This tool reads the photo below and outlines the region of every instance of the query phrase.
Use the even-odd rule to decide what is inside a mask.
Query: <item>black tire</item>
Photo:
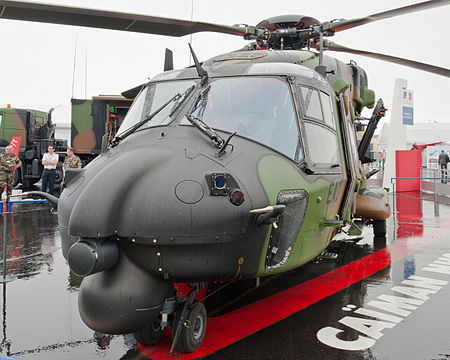
[[[157,318],[145,327],[133,333],[135,338],[140,344],[145,345],[150,345],[155,344],[160,341],[164,334],[164,330],[162,328],[161,323],[161,319]]]
[[[206,309],[203,303],[196,303],[186,316],[184,323],[180,323],[181,315],[184,305],[180,306],[177,310],[174,321],[174,325],[172,333],[174,337],[178,326],[182,327],[178,340],[175,346],[177,350],[183,353],[190,353],[196,351],[202,343],[206,332],[207,316]]]
[[[21,174],[21,169],[19,168],[17,168],[14,175],[14,180],[13,187],[17,186],[20,182],[21,184],[22,179]]]
[[[55,171],[55,185],[61,184],[62,180],[63,182],[63,177],[62,164],[63,163],[59,162]]]
[[[37,178],[39,179],[30,179],[29,181],[30,185],[33,185],[40,181],[42,179]]]
[[[26,189],[30,188],[31,184],[30,181],[30,179],[24,178],[22,181],[22,189]]]
[[[373,228],[374,236],[377,237],[385,237],[386,235],[386,220],[373,220]]]

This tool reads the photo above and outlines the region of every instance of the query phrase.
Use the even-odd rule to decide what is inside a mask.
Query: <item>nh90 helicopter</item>
[[[221,282],[268,276],[298,267],[319,256],[345,225],[353,235],[359,231],[354,219],[374,223],[375,235],[385,235],[385,221],[390,212],[385,189],[368,189],[361,164],[368,161],[365,154],[377,123],[386,111],[380,99],[375,106],[375,93],[369,89],[365,71],[354,63],[346,64],[322,53],[327,49],[371,56],[449,77],[450,70],[410,60],[348,48],[323,40],[337,32],[386,18],[449,4],[434,0],[356,19],[321,22],[311,17],[289,15],[268,19],[255,26],[230,26],[24,2],[0,1],[0,18],[95,27],[176,36],[208,31],[237,35],[255,41],[242,50],[220,55],[200,63],[192,50],[195,66],[175,71],[167,61],[167,71],[154,77],[147,83],[123,94],[136,99],[114,139],[100,156],[85,168],[67,170],[64,189],[57,205],[63,253],[75,273],[84,276],[79,295],[79,311],[84,322],[92,329],[109,334],[133,333],[142,344],[159,342],[166,326],[173,326],[173,346],[182,352],[193,352],[202,344],[207,320],[205,306],[195,295],[208,282]],[[356,140],[355,125],[363,109],[376,106],[360,145]],[[188,283],[191,289],[186,298],[178,296],[174,283]],[[148,160],[136,162],[136,156]]]

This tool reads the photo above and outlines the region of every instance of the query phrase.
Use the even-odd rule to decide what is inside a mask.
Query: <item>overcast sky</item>
[[[1,55],[0,60],[0,107],[10,103],[12,107],[46,110],[55,106],[56,122],[70,122],[70,98],[89,98],[101,94],[117,94],[144,82],[149,78],[162,71],[165,47],[174,51],[175,68],[189,66],[188,36],[179,38],[105,30],[6,20],[0,20]],[[342,45],[411,59],[450,68],[450,51],[448,25],[450,6],[438,8],[364,25],[338,34],[331,40]],[[301,1],[297,0],[271,1],[264,0],[248,2],[233,0],[223,1],[193,0],[193,20],[231,25],[244,23],[255,25],[263,19],[277,15],[292,14],[308,15],[323,21],[341,18],[356,18],[411,4],[419,1],[393,0],[363,1],[359,0],[343,0]],[[374,90],[377,98],[382,97],[388,110],[392,103],[394,81],[396,77],[407,79],[409,88],[415,91],[415,121],[449,122],[450,79],[397,65],[354,55],[327,52],[345,62],[353,60],[367,71],[370,88]],[[68,5],[167,17],[190,20],[192,0],[171,0],[161,1],[139,0],[54,0],[46,2],[62,5]],[[193,34],[193,46],[200,61],[241,47],[248,42],[238,37],[208,33]],[[77,53],[74,73],[74,51],[77,38]]]

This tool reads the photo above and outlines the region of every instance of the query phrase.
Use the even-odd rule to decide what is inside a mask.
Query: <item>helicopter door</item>
[[[358,162],[359,160],[356,145],[356,136],[350,112],[346,110],[345,101],[343,96],[341,93],[339,102],[340,106],[341,128],[343,133],[346,165],[349,180],[347,184],[344,197],[339,214],[342,219],[348,218],[352,213],[352,208],[355,198],[355,188],[357,180],[358,168]]]

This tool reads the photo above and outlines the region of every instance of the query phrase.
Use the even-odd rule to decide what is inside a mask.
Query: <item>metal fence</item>
[[[441,203],[450,205],[450,178],[448,178],[449,173],[445,170],[444,172],[439,169],[422,168],[421,171],[420,185],[420,189],[421,193],[427,194],[432,196],[432,199],[429,199]]]

